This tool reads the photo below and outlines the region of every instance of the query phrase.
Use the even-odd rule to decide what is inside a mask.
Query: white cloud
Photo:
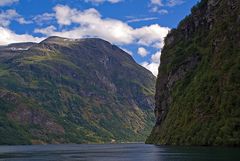
[[[42,25],[47,23],[53,20],[54,18],[55,20],[55,14],[53,13],[43,13],[43,14],[35,16],[33,19],[38,25]]]
[[[159,64],[157,63],[151,62],[153,63],[144,62],[140,64],[142,66],[152,72],[154,76],[157,76],[158,72],[158,70]]]
[[[135,29],[133,32],[134,37],[136,37],[138,41],[139,44],[146,45],[146,46],[153,45],[155,43],[159,43],[164,42],[164,39],[165,37],[168,33],[170,29],[166,27],[162,27],[157,24],[155,24],[148,26],[143,26],[145,27]]]
[[[35,29],[34,32],[37,33],[41,33],[45,35],[50,35],[55,32],[56,28],[56,27],[52,25],[45,28],[41,29]]]
[[[180,4],[184,3],[184,0],[164,0],[166,1],[160,0],[150,0],[150,6],[149,4],[150,10],[150,12],[158,13],[164,15],[164,14],[168,14],[168,10],[167,10],[162,7],[173,7],[177,5],[182,5]]]
[[[137,53],[143,57],[145,57],[148,53],[148,52],[145,48],[142,47],[138,48],[138,49]]]
[[[0,6],[3,6],[10,5],[14,3],[20,1],[18,0],[0,0]]]
[[[10,9],[5,11],[0,12],[0,26],[5,27],[9,26],[12,21],[16,21],[21,24],[28,24],[33,22],[25,20],[22,16],[17,13],[16,10]]]
[[[168,14],[168,10],[159,8],[158,6],[155,6],[150,9],[151,12],[158,13],[162,15]]]
[[[171,7],[182,4],[183,3],[185,2],[182,0],[168,0],[167,4],[166,5]]]
[[[157,76],[158,72],[159,64],[160,66],[160,61],[161,51],[159,51],[157,52],[151,56],[151,61],[150,63],[145,61],[146,62],[141,63],[140,65],[141,65],[145,68],[152,72],[154,76]]]
[[[116,19],[107,18],[103,18],[99,12],[96,9],[92,8],[85,10],[78,10],[65,5],[58,5],[54,7],[54,12],[55,18],[57,22],[60,27],[53,26],[51,25],[45,28],[35,29],[34,33],[41,33],[47,36],[60,36],[70,38],[96,37],[104,39],[112,43],[119,45],[130,45],[135,44],[144,46],[139,48],[137,53],[144,57],[149,52],[144,48],[145,46],[155,48],[159,50],[159,52],[157,52],[151,56],[150,63],[146,62],[141,63],[141,65],[152,72],[156,76],[158,72],[158,68],[160,61],[161,49],[164,44],[164,39],[171,28],[163,27],[157,24],[153,24],[148,26],[144,26],[139,28],[134,28],[130,26],[126,23]],[[131,55],[132,55],[132,52],[125,49],[122,49]],[[74,23],[75,28],[68,28]],[[138,21],[137,19],[133,21]]]
[[[53,35],[54,35],[73,38],[88,37],[99,37],[107,40],[113,43],[122,44],[128,44],[132,42],[134,40],[132,35],[132,31],[133,29],[129,26],[121,21],[114,19],[106,18],[108,19],[103,19],[98,11],[92,8],[82,11],[81,11],[74,9],[69,8],[71,7],[59,5],[54,8],[54,9],[56,13],[56,17],[58,24],[63,26],[66,25],[66,26],[72,24],[72,23],[79,24],[79,27],[74,28],[69,30],[61,30],[63,31],[49,33],[48,36]]]
[[[159,11],[158,9],[158,13],[164,15],[164,14],[168,14],[168,10],[164,9],[160,9]]]
[[[159,19],[156,17],[148,17],[146,18],[134,18],[126,21],[126,23],[140,22],[145,21],[149,21]]]
[[[20,24],[31,24],[33,22],[31,21],[26,20],[22,17],[19,17],[15,20]]]
[[[164,41],[159,41],[161,42],[157,42],[152,45],[152,47],[159,49],[163,48],[164,44]]]
[[[30,35],[26,34],[20,34],[22,35],[17,34],[10,30],[6,28],[0,27],[0,36],[1,34],[0,41],[0,45],[6,45],[11,43],[26,42],[39,42],[45,38],[34,37]]]
[[[56,12],[56,16],[57,22],[61,25],[70,25],[72,23],[72,19],[75,14],[77,11],[75,9],[71,10],[71,8],[67,6],[60,5],[56,5],[58,6],[54,7],[54,11]]]
[[[118,3],[122,1],[123,0],[85,0],[85,2],[90,2],[94,4],[100,4],[106,2],[114,3]]]
[[[161,6],[163,6],[163,4],[162,0],[151,0],[151,2],[150,0],[151,4]]]
[[[183,2],[184,4],[184,0],[165,0],[163,3],[163,0],[150,0],[150,4],[153,6],[161,6],[159,7],[167,6],[171,7],[182,4]]]
[[[7,26],[12,22],[10,21],[16,17],[18,17],[18,13],[14,10],[11,9],[4,11],[3,10],[0,14],[0,26]]]
[[[111,43],[115,43],[119,45],[127,44],[131,44],[135,43],[148,46],[153,45],[157,43],[162,43],[165,37],[170,29],[166,27],[161,27],[160,25],[156,24],[139,28],[133,28],[126,23],[116,19],[106,18],[102,18],[101,14],[97,10],[93,8],[81,11],[76,9],[73,9],[68,6],[61,5],[57,5],[54,9],[57,22],[61,26],[68,26],[72,24],[76,24],[80,26],[68,30],[64,29],[60,31],[55,31],[56,28],[50,27],[35,30],[36,33],[41,33],[47,36],[59,36],[71,38],[92,37],[99,37],[111,42]]]
[[[119,45],[130,45],[134,44],[141,45],[138,50],[138,54],[144,57],[149,53],[145,48],[146,45],[149,48],[155,48],[160,51],[164,44],[164,39],[171,28],[163,27],[157,24],[153,24],[148,26],[144,26],[139,28],[134,28],[122,21],[116,19],[108,18],[103,18],[102,16],[96,9],[92,8],[84,10],[80,10],[64,5],[58,5],[54,7],[54,13],[55,19],[59,26],[55,26],[51,25],[45,28],[39,28],[34,30],[35,33],[41,33],[46,36],[58,36],[78,39],[76,38],[93,37],[98,37],[106,40],[112,43]],[[158,70],[160,53],[157,52],[151,56],[150,63],[145,62],[141,65],[154,73],[155,76]],[[132,55],[132,52],[125,49],[122,49],[131,55]],[[75,26],[71,29],[71,25]],[[138,21],[137,19],[133,21]]]
[[[151,56],[151,59],[153,63],[158,63],[159,65],[160,61],[161,51],[159,51],[157,52]]]

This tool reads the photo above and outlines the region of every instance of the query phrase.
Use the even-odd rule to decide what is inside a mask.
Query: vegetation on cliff
[[[181,21],[177,29],[173,29],[168,35],[165,40],[165,46],[162,52],[161,63],[157,80],[155,100],[156,98],[156,103],[155,114],[157,118],[156,124],[146,142],[157,144],[190,145],[240,145],[240,63],[240,1],[236,0],[201,0],[192,10],[191,14]]]

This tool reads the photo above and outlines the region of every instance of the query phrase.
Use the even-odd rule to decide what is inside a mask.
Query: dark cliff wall
[[[155,100],[156,102],[155,114],[157,119],[156,124],[146,142],[148,143],[161,144],[194,145],[240,145],[240,62],[240,0],[203,0],[192,8],[191,14],[181,21],[177,28],[172,30],[165,39],[165,46],[162,52],[161,63],[157,80]]]

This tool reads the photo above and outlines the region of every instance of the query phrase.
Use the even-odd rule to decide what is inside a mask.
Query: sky
[[[76,39],[88,37],[96,37],[104,39],[118,46],[132,56],[136,62],[149,70],[157,77],[158,69],[160,62],[161,51],[164,45],[164,38],[171,29],[176,28],[179,22],[190,13],[191,9],[199,0],[0,0],[0,45],[6,45],[11,43],[24,42],[39,42],[50,36],[58,36]]]

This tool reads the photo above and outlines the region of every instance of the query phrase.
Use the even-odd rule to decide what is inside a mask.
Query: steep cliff
[[[240,48],[240,0],[203,0],[193,7],[190,15],[180,22],[177,28],[172,30],[165,39],[165,44],[161,58],[161,63],[157,80],[155,100],[156,102],[155,114],[157,119],[156,124],[146,142],[148,143],[161,144],[188,145],[240,145]]]
[[[115,139],[117,142],[136,141],[143,141],[149,133],[154,122],[154,115],[152,111],[154,107],[154,89],[155,77],[147,70],[136,63],[131,56],[116,46],[106,41],[94,38],[90,39],[67,39],[59,37],[51,37],[37,44],[33,43],[26,43],[14,44],[0,47],[0,144],[20,144],[43,143],[93,143],[110,142]]]

